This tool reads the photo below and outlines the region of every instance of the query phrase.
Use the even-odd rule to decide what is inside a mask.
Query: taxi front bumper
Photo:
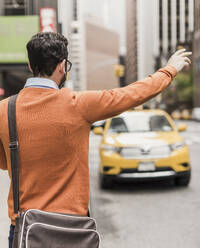
[[[190,176],[191,171],[189,170],[182,172],[168,171],[164,171],[146,172],[141,172],[125,173],[121,173],[117,175],[105,175],[104,173],[103,177],[111,180],[120,181],[159,181],[169,179],[173,179],[181,177]]]
[[[185,147],[179,150],[172,152],[169,157],[164,158],[148,159],[126,159],[116,154],[109,156],[104,152],[100,151],[101,160],[100,167],[100,172],[102,175],[115,176],[116,178],[129,179],[127,178],[134,179],[160,178],[177,177],[186,174],[190,173],[190,164],[189,151],[187,145]],[[141,163],[153,163],[156,169],[152,171],[139,171],[139,167]]]

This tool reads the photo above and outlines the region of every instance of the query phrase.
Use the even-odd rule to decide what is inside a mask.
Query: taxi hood
[[[131,133],[123,133],[107,134],[104,141],[108,144],[122,147],[144,145],[157,145],[155,146],[163,145],[172,144],[183,141],[183,138],[175,131],[171,131],[173,132],[151,132]]]

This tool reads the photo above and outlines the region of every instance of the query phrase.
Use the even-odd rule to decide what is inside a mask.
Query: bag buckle
[[[9,145],[10,150],[17,150],[18,148],[18,141],[13,141],[15,142],[11,142]]]

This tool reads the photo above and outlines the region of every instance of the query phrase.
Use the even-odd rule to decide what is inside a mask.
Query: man
[[[158,94],[168,86],[179,71],[191,63],[187,56],[191,54],[182,50],[175,53],[168,62],[167,66],[154,74],[139,82],[133,83],[126,87],[112,90],[96,91],[75,92],[70,89],[64,88],[60,90],[66,78],[66,73],[71,69],[71,64],[68,60],[68,43],[65,37],[59,34],[51,33],[39,33],[30,40],[27,45],[29,63],[29,67],[32,72],[34,77],[28,79],[23,90],[20,91],[17,101],[17,123],[20,157],[20,195],[21,211],[29,209],[40,209],[45,211],[76,214],[87,215],[89,198],[89,180],[88,157],[88,150],[90,126],[93,122],[114,116],[133,107],[140,105]],[[9,145],[8,124],[7,118],[8,98],[0,102],[0,168],[8,171],[10,178],[11,174]],[[12,188],[11,186],[8,200],[9,214],[12,224],[10,234],[10,247],[12,247],[12,239],[15,222],[15,217],[13,211]]]

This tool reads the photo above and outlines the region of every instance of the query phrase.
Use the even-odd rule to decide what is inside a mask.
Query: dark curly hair
[[[28,56],[31,68],[35,77],[40,76],[51,76],[59,63],[68,58],[68,51],[67,47],[68,45],[68,41],[63,35],[56,33],[50,32],[46,32],[48,33],[39,33],[33,36],[29,42],[28,41],[27,46]]]

